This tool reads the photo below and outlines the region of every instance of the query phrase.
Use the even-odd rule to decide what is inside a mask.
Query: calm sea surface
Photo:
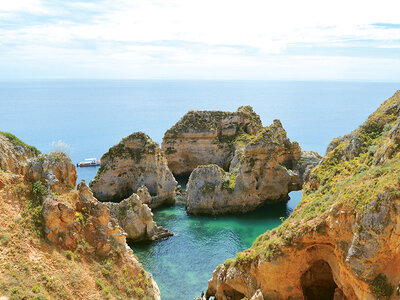
[[[44,153],[54,150],[54,143],[61,141],[69,146],[70,155],[74,163],[89,157],[99,157],[124,137],[136,131],[144,131],[154,140],[161,143],[164,132],[175,123],[189,110],[218,110],[233,111],[242,105],[251,105],[260,116],[264,125],[269,125],[273,119],[280,119],[290,138],[297,141],[303,149],[316,151],[323,154],[330,140],[350,132],[362,122],[385,100],[400,88],[400,83],[317,82],[247,81],[149,81],[127,80],[42,80],[28,81],[0,82],[0,131],[11,132],[27,143],[35,146]],[[301,192],[292,192],[290,203],[266,207],[256,212],[241,216],[217,217],[195,217],[187,216],[182,206],[160,209],[153,214],[158,224],[166,227],[176,233],[172,238],[151,243],[130,244],[147,271],[151,272],[159,285],[163,299],[192,299],[205,289],[215,267],[229,257],[234,257],[237,252],[250,247],[256,237],[267,230],[276,227],[280,222],[279,217],[288,215],[301,198]],[[83,178],[88,181],[94,177],[97,168],[79,168],[79,180]]]

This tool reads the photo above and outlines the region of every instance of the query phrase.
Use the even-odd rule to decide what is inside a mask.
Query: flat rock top
[[[166,132],[165,136],[175,136],[181,133],[206,132],[211,132],[215,131],[220,127],[228,127],[229,125],[234,126],[241,124],[249,127],[248,130],[257,130],[262,127],[262,123],[258,114],[254,112],[251,106],[242,106],[235,112],[213,111],[202,111],[192,110],[187,113],[173,126]]]

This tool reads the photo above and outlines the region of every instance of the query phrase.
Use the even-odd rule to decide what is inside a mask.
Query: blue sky
[[[183,79],[345,80],[400,81],[400,20],[398,16],[400,5],[397,0],[354,0],[350,1],[290,0],[271,1],[267,0],[168,0],[101,0],[97,1],[20,0],[16,1],[0,1],[0,79],[83,78]]]

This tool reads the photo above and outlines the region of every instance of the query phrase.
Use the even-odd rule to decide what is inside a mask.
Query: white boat
[[[100,165],[100,161],[95,158],[87,158],[82,162],[77,163],[77,167],[83,167],[98,166]]]

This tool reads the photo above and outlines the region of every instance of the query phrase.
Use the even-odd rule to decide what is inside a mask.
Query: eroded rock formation
[[[156,240],[173,235],[172,232],[156,224],[153,219],[153,214],[147,204],[143,204],[139,195],[134,193],[128,198],[118,203],[109,202],[105,203],[109,208],[111,216],[117,219],[120,225],[127,234],[127,238],[135,241],[146,240]],[[141,189],[142,195],[143,193],[143,189]]]
[[[174,204],[175,188],[177,183],[168,167],[166,158],[157,143],[153,142],[150,137],[141,132],[136,132],[125,138],[118,144],[110,148],[108,152],[103,155],[101,159],[101,165],[95,178],[91,181],[90,186],[96,198],[102,201],[110,201],[114,202],[119,201],[128,197],[142,186],[146,186],[152,197],[150,202],[146,202],[150,208],[154,208],[163,204]]]
[[[35,157],[41,153],[35,147],[27,145],[10,133],[0,132],[0,169],[9,171],[16,174],[24,174],[28,160]]]
[[[66,154],[59,152],[54,152],[46,154],[42,154],[34,158],[29,160],[26,167],[25,176],[27,180],[32,182],[41,181],[48,187],[50,192],[57,192],[64,188],[70,189],[75,187],[77,178],[76,169],[70,158]]]
[[[326,154],[319,165],[312,169],[304,185],[303,198],[292,214],[281,226],[258,237],[251,248],[238,254],[235,259],[228,260],[215,270],[208,286],[207,297],[215,296],[217,300],[250,298],[259,290],[265,299],[397,299],[400,295],[400,195],[400,152],[396,140],[398,124],[400,117],[400,91],[384,103],[380,107],[364,124],[350,134],[331,143]]]
[[[107,205],[98,201],[85,183],[81,182],[75,191],[76,177],[75,167],[67,155],[60,153],[52,153],[28,159],[26,155],[21,155],[21,149],[15,148],[16,153],[0,152],[0,161],[8,161],[2,167],[0,174],[0,251],[1,255],[0,276],[1,295],[9,298],[88,299],[112,298],[160,300],[160,292],[152,276],[145,271],[126,243],[126,234],[118,224],[117,220],[111,217]]]
[[[193,214],[207,214],[242,213],[250,211],[266,203],[272,203],[288,199],[288,193],[293,190],[298,190],[302,186],[304,174],[308,174],[309,170],[319,162],[320,158],[318,154],[310,152],[302,152],[297,142],[290,142],[279,120],[275,120],[273,124],[260,130],[257,135],[244,134],[235,140],[236,153],[230,165],[229,172],[225,172],[221,167],[214,165],[199,166],[193,171],[189,179],[187,191],[187,212]]]
[[[240,108],[235,112],[209,111],[190,111],[179,121],[171,128],[166,132],[163,139],[162,148],[167,158],[169,167],[174,175],[189,175],[198,165],[212,164],[216,164],[227,170],[235,152],[235,148],[232,142],[241,134],[255,134],[263,127],[260,118],[249,105]]]

